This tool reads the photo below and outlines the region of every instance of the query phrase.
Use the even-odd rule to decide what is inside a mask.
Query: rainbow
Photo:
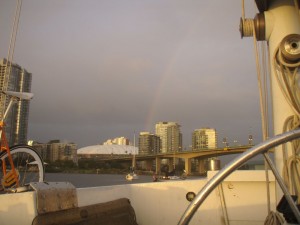
[[[161,74],[157,89],[155,92],[152,103],[151,102],[149,112],[148,114],[145,121],[145,128],[144,126],[145,131],[150,131],[155,123],[154,119],[155,117],[157,108],[160,101],[161,96],[163,92],[164,87],[172,75],[172,73],[174,66],[182,54],[180,54],[188,42],[189,38],[192,36],[193,32],[197,28],[198,20],[195,20],[187,30],[186,34],[182,39],[177,46],[165,68]]]

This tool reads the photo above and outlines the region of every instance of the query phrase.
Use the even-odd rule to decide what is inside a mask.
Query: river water
[[[144,183],[153,182],[152,177],[152,176],[143,175],[139,175],[139,179],[130,181],[125,180],[125,174],[86,174],[64,173],[46,173],[45,177],[45,181],[48,182],[68,182],[72,183],[75,187],[79,188],[88,187],[104,186],[117,185],[123,184]]]

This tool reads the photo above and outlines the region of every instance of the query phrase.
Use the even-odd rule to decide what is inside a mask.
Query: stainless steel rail
[[[300,138],[300,129],[291,131],[285,133],[274,137],[258,145],[253,147],[240,155],[227,165],[221,170],[213,177],[206,184],[198,193],[194,199],[190,204],[182,216],[177,225],[184,225],[188,224],[197,210],[204,201],[208,196],[224,179],[241,166],[246,162],[259,154],[263,154],[272,148],[284,143],[291,141],[295,139]],[[283,184],[283,188],[280,181],[280,185],[285,196],[288,202],[296,217],[299,224],[300,224],[300,213],[287,190]],[[278,178],[278,173],[275,168],[272,164],[270,165],[271,161],[267,160],[276,178]]]

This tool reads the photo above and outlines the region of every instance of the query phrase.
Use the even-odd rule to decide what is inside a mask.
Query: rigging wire
[[[300,124],[300,108],[299,75],[298,71],[299,71],[300,62],[294,63],[289,63],[284,60],[281,52],[279,46],[278,46],[273,57],[273,69],[275,72],[275,76],[282,93],[287,102],[295,114],[286,119],[283,128],[283,132],[299,128]],[[298,155],[300,152],[300,144],[297,140],[292,142],[292,156],[287,156],[287,144],[284,144],[282,149],[284,162],[283,177],[286,185],[290,193],[299,196],[300,192],[300,181],[299,177],[300,165],[300,159]],[[262,118],[263,135],[264,141],[268,136],[268,120],[265,118],[268,118],[268,98],[267,96],[268,92],[266,71],[263,67],[264,81],[264,90],[262,89],[261,75],[260,73],[261,69],[259,65],[259,57],[257,48],[255,31],[253,22],[253,35],[255,44],[256,60],[257,68],[258,82],[260,93],[260,98]],[[269,215],[264,224],[280,224],[281,222],[274,213],[269,210]],[[262,60],[265,60],[265,49],[262,49]],[[295,0],[296,7],[298,11],[298,4]],[[264,61],[261,65],[265,65]],[[269,187],[268,192],[269,194]]]
[[[286,118],[283,127],[283,133],[300,127],[300,61],[296,62],[289,62],[285,61],[284,56],[281,51],[279,43],[274,55],[266,57],[266,45],[261,45],[261,59],[258,50],[258,43],[256,39],[254,20],[245,19],[244,4],[244,0],[242,0],[242,36],[253,36],[254,45],[256,60],[257,77],[259,90],[260,105],[262,124],[263,140],[267,139],[269,135],[269,117],[268,106],[273,103],[268,103],[268,94],[270,93],[273,99],[272,92],[269,92],[268,77],[272,83],[272,76],[268,76],[268,71],[271,71],[271,66],[272,64],[275,75],[275,82],[277,81],[279,87],[283,95],[294,114]],[[300,192],[300,140],[295,140],[291,142],[292,149],[291,154],[288,154],[287,149],[287,144],[282,145],[282,152],[284,161],[283,174],[284,181],[290,193],[299,196]],[[269,181],[266,161],[265,166],[268,197],[268,206],[269,214],[264,224],[282,224],[284,221],[278,213],[271,212],[270,207],[270,196]],[[300,20],[300,14],[298,0],[294,0],[295,9]],[[267,58],[268,60],[268,68],[264,67]],[[259,65],[261,60],[262,67]],[[300,203],[300,198],[298,200]]]
[[[267,101],[268,97],[267,80],[267,67],[263,66],[263,72],[262,74],[261,71],[260,61],[258,47],[258,43],[256,38],[256,34],[254,24],[252,20],[253,38],[256,64],[257,76],[258,85],[259,89],[259,96],[260,102],[261,116],[262,132],[264,141],[268,138],[269,134],[268,123],[268,108]],[[272,213],[271,209],[270,196],[269,177],[268,168],[268,164],[264,160],[265,170],[266,181],[267,195],[267,204],[268,214]],[[261,47],[262,51],[262,65],[264,65],[265,65],[265,59],[266,55],[265,52],[265,48]],[[262,79],[262,75],[263,73],[263,78]]]
[[[12,69],[13,59],[18,29],[20,16],[21,12],[22,4],[22,0],[18,0],[17,3],[14,17],[13,22],[13,27],[10,39],[9,47],[7,57],[7,61],[5,65],[4,72],[4,77],[3,82],[2,91],[4,91],[8,89],[9,79],[10,81],[10,76]],[[1,117],[2,117],[4,113],[4,109],[6,104],[6,95],[1,95],[1,99],[0,97],[1,103]]]
[[[260,105],[262,126],[263,140],[266,140],[269,136],[269,112],[268,108],[269,104],[268,102],[269,96],[268,98],[269,93],[272,94],[267,90],[269,90],[268,85],[268,76],[271,80],[270,71],[270,57],[267,57],[266,50],[268,47],[264,42],[260,45],[261,59],[258,50],[258,42],[256,36],[256,32],[254,22],[252,19],[251,24],[253,33],[253,37],[255,54],[256,66],[257,74],[257,78],[259,90]],[[264,160],[265,168],[267,194],[268,215],[264,223],[266,225],[279,225],[284,223],[284,219],[282,217],[278,212],[274,212],[271,210],[270,189],[269,175],[268,171],[269,167],[266,159]],[[249,28],[249,24],[244,24],[248,30]],[[268,60],[268,67],[265,66]],[[269,153],[264,153],[267,154]]]
[[[244,36],[253,36],[254,48],[255,54],[255,58],[257,74],[257,79],[259,91],[259,99],[261,115],[261,120],[262,132],[263,140],[266,140],[269,136],[269,112],[268,108],[269,104],[268,101],[269,97],[268,96],[269,92],[268,81],[269,76],[271,80],[270,71],[270,57],[267,57],[266,50],[266,42],[262,43],[260,47],[256,37],[256,33],[254,21],[253,19],[244,19],[245,14],[244,9],[244,0],[242,0],[242,18],[243,26],[242,24],[243,29],[242,31]],[[265,221],[264,225],[276,225],[283,224],[284,220],[278,212],[271,211],[270,188],[269,175],[268,171],[269,167],[265,158],[265,174],[266,178],[267,200],[267,205],[268,215]],[[259,53],[259,47],[261,51],[261,59]],[[268,59],[268,66],[265,66]]]
[[[254,27],[254,23],[252,20],[253,34],[254,48],[255,52],[256,60],[257,78],[259,90],[259,95],[260,103],[262,126],[263,140],[266,140],[268,136],[267,121],[267,107],[266,103],[267,95],[267,90],[264,90],[264,87],[266,87],[266,84],[263,84],[263,81],[267,79],[264,78],[263,80],[262,78],[260,62],[259,53],[257,43],[256,35]],[[266,77],[266,74],[264,74],[264,77]]]

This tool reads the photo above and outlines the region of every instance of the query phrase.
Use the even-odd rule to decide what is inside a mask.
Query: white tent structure
[[[81,148],[77,150],[77,154],[78,156],[83,155],[105,155],[105,154],[109,155],[113,154],[120,155],[134,155],[138,154],[138,147],[131,146],[127,145],[92,145],[94,146],[89,146]]]

